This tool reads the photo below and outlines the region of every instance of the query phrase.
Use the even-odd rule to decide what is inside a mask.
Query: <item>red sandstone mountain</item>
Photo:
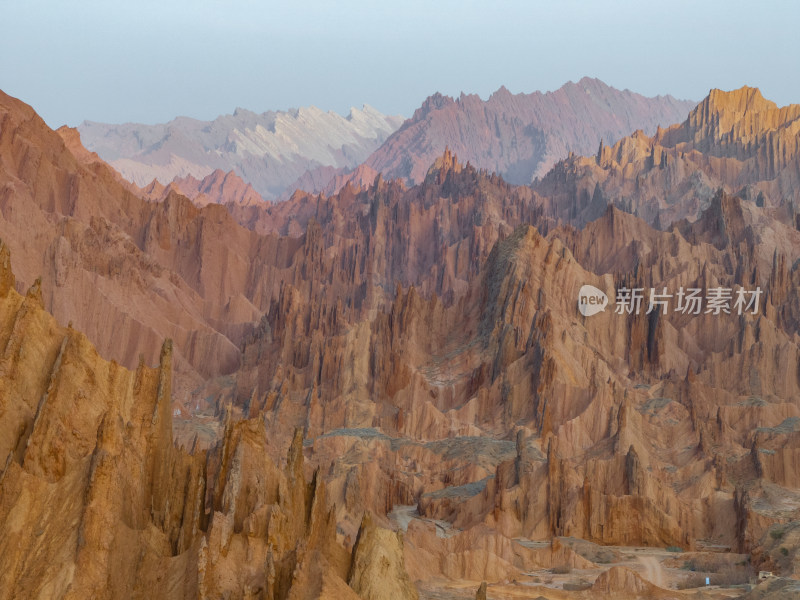
[[[200,207],[213,203],[226,205],[230,204],[238,206],[255,206],[263,204],[263,199],[253,188],[232,171],[226,173],[218,169],[199,180],[190,175],[182,178],[176,178],[166,186],[162,185],[155,179],[142,190],[144,196],[152,200],[162,200],[172,192],[184,195]]]
[[[673,143],[696,174],[723,182],[696,192],[698,211],[662,230],[606,201],[603,186],[590,207],[558,200],[601,172],[627,190],[626,203],[645,211],[657,181],[638,186],[660,168],[637,158],[620,168],[601,157],[563,161],[533,190],[464,164],[449,150],[432,160],[418,186],[376,176],[371,185],[346,185],[333,196],[300,193],[273,207],[212,204],[200,209],[175,191],[159,202],[146,201],[120,184],[114,172],[47,128],[28,106],[0,95],[0,234],[11,249],[21,291],[42,275],[25,300],[15,294],[7,266],[0,275],[7,314],[0,325],[3,444],[10,456],[0,477],[0,519],[7,586],[24,594],[61,581],[53,566],[39,572],[28,565],[99,564],[74,576],[76,594],[89,594],[108,576],[121,594],[138,587],[161,598],[196,592],[208,580],[207,596],[315,597],[324,593],[378,597],[382,590],[413,598],[409,577],[429,598],[445,593],[442,588],[489,581],[488,592],[554,597],[676,597],[665,585],[686,581],[680,565],[691,560],[729,566],[731,578],[751,575],[747,561],[796,577],[800,445],[799,231],[782,196],[761,202],[725,185],[779,186],[793,175],[793,113],[736,93],[715,93],[699,123],[722,123],[718,129],[683,124],[665,131],[693,131]],[[761,287],[761,311],[742,315],[581,315],[576,310],[577,290],[587,282],[611,293],[615,287]],[[163,337],[175,338],[158,374],[114,368],[44,314],[42,304],[86,331],[105,357],[134,362],[137,352],[158,352]],[[175,374],[175,441],[192,452],[177,451],[165,433],[168,362],[185,366]],[[73,526],[59,528],[43,499],[18,522],[22,498],[45,498],[68,504]],[[17,522],[41,528],[40,543],[19,537]],[[311,488],[298,480],[302,453],[306,453],[307,477],[320,468]],[[114,568],[137,551],[143,567],[135,571]],[[648,545],[647,561],[628,560],[631,545]],[[771,148],[787,148],[786,157],[764,167]],[[189,498],[205,485],[194,504],[202,517],[188,516]],[[568,568],[592,578],[552,579]],[[669,560],[664,546],[680,546],[686,553]],[[403,538],[374,528],[375,523],[405,531]],[[147,573],[156,573],[174,587],[158,587]],[[619,149],[634,145],[643,135],[620,141]],[[287,469],[277,468],[291,447]],[[127,500],[125,490],[144,490]]]
[[[18,278],[24,288],[41,276],[45,305],[62,322],[71,322],[86,333],[105,356],[133,369],[141,353],[149,363],[157,358],[160,341],[169,336],[175,340],[176,389],[183,394],[206,377],[234,371],[239,363],[239,343],[262,312],[241,294],[255,247],[271,243],[238,226],[222,206],[212,205],[200,210],[186,198],[171,192],[162,203],[147,202],[121,183],[117,174],[100,161],[80,162],[55,132],[50,131],[29,107],[5,95],[0,97],[0,164],[2,215],[0,219],[0,234],[15,254]],[[228,250],[220,250],[217,240],[226,240]],[[235,293],[224,281],[237,281]]]
[[[613,146],[601,145],[593,157],[572,156],[558,164],[535,189],[550,200],[547,211],[558,219],[567,218],[580,225],[597,217],[609,202],[662,227],[685,217],[696,218],[719,188],[765,207],[780,219],[793,224],[798,222],[797,207],[800,202],[800,104],[780,108],[763,98],[757,89],[744,87],[731,93],[714,90],[680,123],[658,131],[652,138],[639,131],[622,139]]]
[[[534,177],[544,175],[556,161],[573,152],[586,155],[594,153],[600,140],[610,143],[637,129],[654,132],[658,125],[667,126],[684,118],[695,102],[677,100],[669,96],[649,98],[627,91],[619,91],[596,79],[584,78],[576,83],[570,82],[551,93],[512,94],[502,86],[484,102],[476,95],[462,95],[456,99],[438,94],[429,97],[415,113],[366,160],[366,164],[387,178],[403,178],[415,183],[421,182],[430,164],[448,147],[462,159],[477,167],[502,175],[507,182],[529,184]]]
[[[44,310],[38,282],[24,297],[15,291],[9,249],[0,241],[0,340],[4,348],[0,378],[0,453],[7,457],[0,472],[0,598],[41,597],[62,598],[183,597],[206,598],[231,597],[357,599],[368,578],[372,586],[385,586],[376,559],[391,560],[397,569],[388,580],[396,598],[416,599],[403,566],[402,547],[395,534],[368,523],[361,530],[352,555],[336,540],[335,520],[327,507],[325,485],[318,472],[309,484],[304,477],[302,437],[295,435],[283,470],[265,454],[266,435],[258,420],[226,423],[220,443],[212,450],[188,452],[173,445],[170,401],[172,343],[164,343],[157,369],[139,365],[134,372],[102,359],[81,332],[60,326]]]

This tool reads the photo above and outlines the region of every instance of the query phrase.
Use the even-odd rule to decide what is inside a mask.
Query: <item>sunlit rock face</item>
[[[738,576],[758,567],[791,576],[795,571],[800,407],[797,274],[800,239],[791,192],[798,157],[790,143],[797,111],[776,108],[751,90],[712,94],[681,122],[650,137],[637,133],[586,158],[568,157],[533,187],[516,185],[464,162],[449,149],[432,159],[417,186],[376,176],[327,195],[300,193],[277,205],[197,199],[227,188],[247,194],[247,188],[223,173],[167,190],[135,188],[82,146],[71,131],[51,132],[28,106],[0,95],[0,386],[0,456],[7,457],[0,479],[1,588],[6,595],[210,597],[435,597],[449,586],[473,597],[483,580],[487,598],[528,586],[542,597],[670,597],[667,588],[687,581],[684,562],[716,559],[718,571]],[[675,295],[679,289],[760,289],[758,310],[714,312],[646,311],[650,289]],[[581,315],[578,295],[586,285],[607,294],[606,310]],[[642,289],[646,301],[638,314],[615,310],[620,289]],[[787,155],[765,167],[772,137]],[[651,206],[662,207],[660,224],[646,216]]]

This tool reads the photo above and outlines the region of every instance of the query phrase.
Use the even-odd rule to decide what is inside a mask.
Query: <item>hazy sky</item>
[[[760,87],[765,96],[781,104],[800,101],[799,2],[681,1],[611,1],[574,0],[485,2],[439,0],[434,2],[298,1],[290,3],[197,0],[50,2],[31,0],[0,0],[0,89],[31,104],[51,126],[76,125],[83,120],[161,122],[182,114],[206,120],[242,107],[259,112],[313,104],[342,113],[366,102],[384,112],[409,116],[430,93],[477,93],[484,98],[503,84],[514,93],[551,90],[587,75],[648,95],[665,94],[699,100],[713,87],[729,89],[746,84]]]

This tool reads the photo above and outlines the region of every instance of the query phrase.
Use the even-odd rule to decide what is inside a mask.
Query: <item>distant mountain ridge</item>
[[[718,188],[722,187],[726,192],[780,213],[791,224],[800,225],[800,110],[800,103],[781,107],[763,97],[758,89],[746,86],[732,91],[713,90],[680,122],[657,131],[650,137],[639,131],[618,140],[616,144],[600,146],[594,155],[586,156],[573,155],[558,163],[535,187],[536,192],[546,199],[548,214],[572,221],[573,225],[581,226],[602,214],[609,203],[636,215],[660,229],[685,218],[693,221],[710,206]]]
[[[660,124],[665,127],[683,120],[697,102],[676,99],[668,95],[649,98],[628,90],[620,91],[597,79],[585,77],[576,83],[569,82],[553,92],[540,92],[513,94],[503,86],[485,101],[476,95],[462,95],[456,99],[437,93],[427,98],[420,108],[366,160],[366,165],[390,178],[402,178],[414,183],[422,181],[430,164],[448,147],[463,160],[503,176],[511,184],[528,184],[534,177],[542,176],[558,161],[572,152],[584,155],[594,155],[601,140],[609,144],[639,128],[652,134]]]
[[[363,162],[403,121],[402,117],[385,115],[365,104],[362,109],[352,108],[347,117],[311,106],[287,111],[270,111],[260,114],[239,108],[231,115],[224,115],[208,122],[180,116],[168,123],[152,125],[130,123],[117,125],[86,121],[78,127],[84,145],[109,163],[125,177],[139,186],[146,186],[156,179],[166,185],[177,177],[193,176],[199,180],[217,169],[228,171],[233,170],[266,199],[274,199],[283,193],[287,187],[306,172],[319,167],[352,168]]]

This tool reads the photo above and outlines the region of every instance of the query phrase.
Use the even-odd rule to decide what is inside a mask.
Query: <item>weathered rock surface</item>
[[[402,535],[396,532],[378,527],[367,513],[359,530],[353,550],[353,559],[348,580],[350,587],[364,600],[418,600],[418,594],[406,572]]]
[[[201,208],[173,190],[154,203],[123,186],[105,164],[48,130],[29,108],[3,96],[0,135],[0,229],[20,263],[16,280],[5,272],[0,289],[30,290],[22,304],[51,306],[58,317],[87,329],[102,354],[136,368],[139,351],[157,355],[161,338],[173,337],[175,440],[195,451],[165,461],[185,490],[197,471],[207,483],[198,537],[187,537],[186,500],[173,497],[112,504],[132,530],[152,532],[154,548],[201,544],[181,565],[225,564],[202,579],[211,598],[244,583],[272,594],[346,594],[351,554],[365,512],[373,514],[376,526],[403,529],[406,566],[411,582],[465,581],[471,597],[480,580],[491,583],[490,591],[535,569],[600,567],[561,541],[572,536],[597,544],[730,548],[790,576],[794,571],[795,542],[785,555],[764,536],[800,518],[797,469],[800,428],[800,300],[800,235],[788,198],[732,191],[714,181],[746,171],[754,189],[791,180],[792,160],[776,161],[776,172],[725,154],[742,134],[766,139],[791,126],[793,111],[772,108],[752,94],[731,93],[700,105],[712,115],[666,131],[692,131],[686,167],[713,184],[694,204],[677,202],[674,223],[657,228],[628,209],[649,206],[649,174],[646,151],[617,174],[603,156],[563,161],[537,187],[515,186],[461,161],[449,150],[438,155],[415,187],[377,176],[367,185],[345,185],[336,195],[297,194],[273,207],[211,204]],[[627,315],[612,310],[584,318],[576,310],[577,292],[586,283],[609,293],[622,286],[661,289],[730,287],[762,290],[758,312],[688,315],[675,310]],[[37,473],[54,479],[93,450],[101,418],[92,409],[89,434],[66,419],[63,432],[75,431],[84,453],[70,454],[69,434],[48,436]],[[44,376],[8,431],[9,475],[27,460],[18,450],[47,385]],[[598,173],[630,187],[625,205],[591,182],[588,206],[560,202],[573,186]],[[598,583],[640,594],[640,580],[619,570]],[[54,336],[43,364],[52,372],[63,336]],[[306,535],[315,551],[292,555]],[[703,126],[719,120],[734,137]],[[263,531],[280,531],[269,545],[261,543]],[[727,171],[727,159],[753,165]],[[633,135],[618,148],[646,140]],[[291,447],[287,470],[277,467]]]
[[[638,574],[624,567],[613,567],[599,576],[591,589],[593,595],[602,597],[603,596],[623,600],[677,597],[669,594],[641,578]]]
[[[479,587],[476,593],[475,600],[487,600],[487,584],[484,580]]]
[[[60,326],[42,307],[38,287],[21,297],[14,289],[8,247],[0,241],[0,386],[0,454],[6,457],[0,475],[0,597],[99,598],[142,597],[167,598],[356,598],[343,581],[350,570],[349,552],[336,541],[335,524],[320,476],[307,483],[303,475],[302,437],[295,436],[283,471],[265,455],[266,432],[260,419],[226,423],[221,441],[209,451],[186,452],[173,446],[170,403],[172,342],[165,342],[157,369],[140,365],[134,372],[103,360],[80,332]],[[381,540],[373,540],[373,551],[381,550]]]
[[[175,339],[175,366],[179,380],[175,389],[182,396],[206,376],[234,371],[239,361],[238,343],[260,312],[239,294],[225,292],[224,278],[236,278],[246,266],[240,247],[222,255],[210,241],[222,238],[247,245],[251,234],[239,228],[222,207],[212,206],[201,212],[183,197],[171,194],[160,204],[148,203],[119,182],[118,175],[99,160],[86,161],[74,138],[66,140],[77,153],[73,154],[58,135],[48,129],[31,108],[5,95],[0,96],[0,214],[0,234],[15,254],[18,282],[23,290],[41,276],[44,305],[63,322],[71,322],[91,338],[103,355],[133,369],[142,353],[148,363],[157,359],[161,338]],[[213,229],[230,227],[232,231],[223,235]]]
[[[662,229],[684,217],[695,218],[706,208],[719,187],[751,203],[769,209],[793,227],[799,222],[796,216],[800,186],[800,104],[780,108],[762,97],[758,89],[744,87],[730,92],[714,90],[678,124],[658,129],[651,138],[640,130],[611,145],[607,140],[585,156],[573,155],[557,164],[535,189],[548,198],[546,212],[580,226],[598,217],[609,203],[635,214]]]

